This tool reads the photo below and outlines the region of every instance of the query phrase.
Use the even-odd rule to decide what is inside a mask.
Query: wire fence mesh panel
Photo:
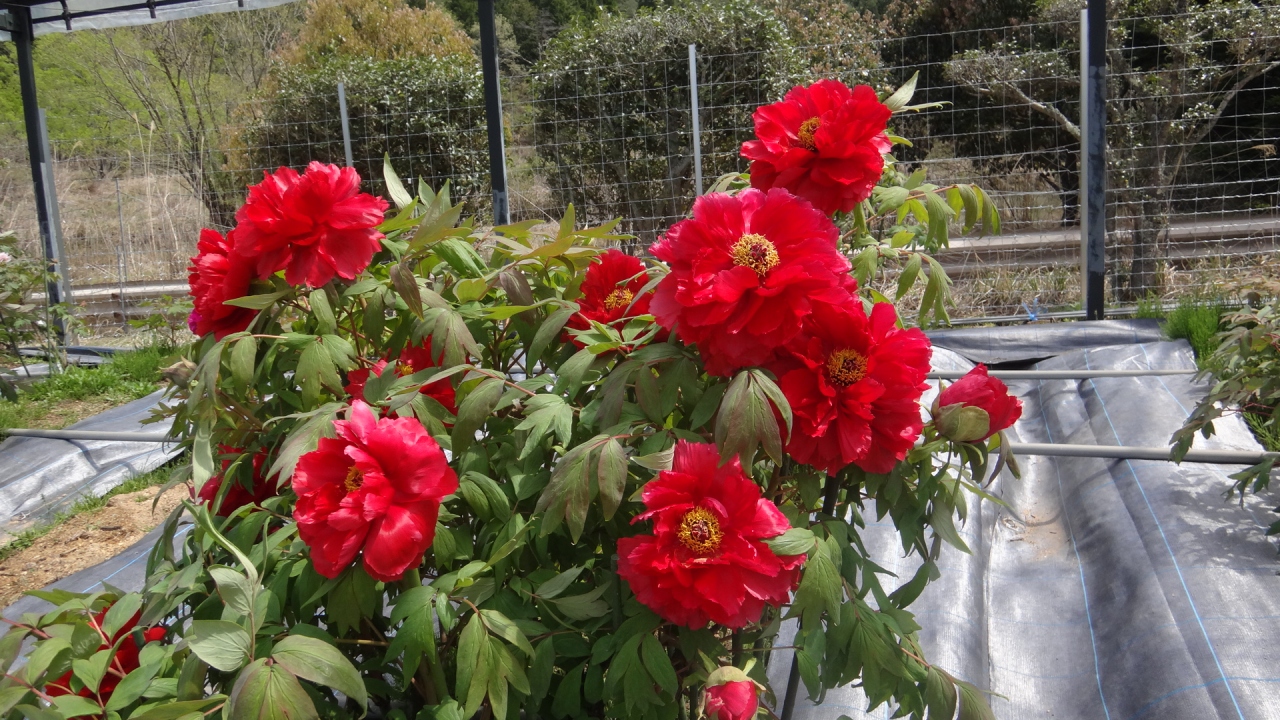
[[[512,219],[556,219],[573,203],[580,223],[623,219],[622,230],[637,237],[625,249],[638,254],[688,212],[695,196],[694,142],[699,145],[704,186],[726,173],[750,170],[738,151],[753,135],[752,115],[759,106],[780,100],[790,86],[826,77],[873,85],[882,94],[918,75],[915,103],[926,107],[894,116],[890,130],[913,143],[893,150],[901,172],[922,170],[938,186],[972,182],[989,191],[1002,213],[1003,235],[957,237],[935,253],[954,281],[957,318],[1027,317],[1079,308],[1080,22],[1077,9],[1053,6],[1032,23],[974,31],[809,45],[790,44],[762,14],[733,25],[639,30],[575,54],[553,45],[538,65],[507,67],[502,82]],[[1274,261],[1278,243],[1280,75],[1280,7],[1243,4],[1230,10],[1110,20],[1108,58],[1108,303],[1115,306],[1241,292]],[[158,129],[142,114],[49,119],[57,194],[73,289],[153,282],[179,293],[201,227],[229,229],[247,186],[281,165],[300,170],[310,161],[345,163],[341,112],[331,73],[301,70],[280,73],[255,93],[193,131]],[[381,193],[384,155],[402,176],[438,189],[445,181],[470,212],[488,218],[491,198],[480,64],[422,62],[409,68],[371,61],[344,69],[353,160],[369,192]],[[40,252],[23,128],[4,124],[0,129],[0,214],[30,252]],[[693,137],[688,42],[696,43],[700,135]],[[894,277],[874,281],[892,288]]]

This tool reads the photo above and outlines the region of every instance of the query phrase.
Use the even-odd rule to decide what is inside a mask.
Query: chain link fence
[[[909,169],[923,167],[936,185],[974,182],[988,190],[1002,210],[1003,236],[957,238],[938,255],[953,279],[958,319],[1032,318],[1080,307],[1079,160],[1079,16],[1017,26],[853,44],[696,55],[699,134],[694,138],[689,56],[645,57],[638,47],[634,63],[507,70],[502,78],[509,192],[513,220],[558,218],[572,202],[581,220],[595,223],[620,216],[637,254],[687,211],[697,193],[694,142],[699,143],[704,188],[723,173],[747,170],[737,148],[752,136],[752,111],[779,99],[791,85],[829,75],[887,90],[920,73],[915,102],[942,106],[894,117],[893,129],[913,144],[894,153]],[[1263,7],[1241,16],[1201,13],[1113,20],[1108,58],[1108,304],[1114,307],[1236,292],[1267,270],[1279,250],[1280,157],[1280,8]],[[143,284],[157,292],[181,293],[200,227],[228,228],[247,185],[281,164],[301,168],[307,161],[346,162],[337,90],[304,85],[279,87],[272,97],[244,102],[212,136],[220,147],[196,149],[129,118],[101,118],[102,135],[91,144],[60,136],[61,118],[50,118],[55,181],[74,301],[90,304],[104,294],[103,314],[120,306],[119,289]],[[355,164],[373,192],[380,192],[382,159],[388,153],[399,173],[437,188],[446,180],[471,210],[487,217],[490,203],[482,83],[477,69],[448,83],[347,83],[348,124]],[[39,244],[22,128],[0,126],[0,217],[35,253]],[[369,91],[399,84],[403,92]]]

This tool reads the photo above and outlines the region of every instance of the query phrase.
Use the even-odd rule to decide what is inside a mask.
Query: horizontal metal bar
[[[1145,370],[989,370],[988,374],[992,377],[1009,380],[1028,379],[1046,380],[1051,379],[1083,379],[1154,376],[1193,375],[1199,371],[1192,369],[1147,369]],[[934,371],[927,374],[928,379],[955,380],[967,375],[967,371]]]
[[[12,428],[1,432],[11,436],[44,438],[70,440],[92,440],[169,443],[177,441],[164,433],[152,432],[99,431],[79,430],[57,430],[22,428]]]
[[[1170,460],[1171,449],[1166,447],[1137,447],[1048,443],[1025,443],[1011,442],[1008,447],[1015,455],[1029,455],[1118,459]],[[1280,459],[1280,453],[1270,452],[1215,450],[1193,450],[1187,452],[1183,462],[1243,465],[1255,465],[1266,459]]]

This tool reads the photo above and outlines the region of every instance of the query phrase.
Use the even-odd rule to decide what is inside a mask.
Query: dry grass
[[[151,174],[127,175],[119,179],[119,196],[116,190],[117,179],[102,176],[96,169],[76,161],[54,162],[60,216],[73,290],[76,285],[183,278],[188,259],[193,255],[200,228],[208,222],[206,210],[176,175]],[[29,171],[25,164],[12,163],[0,169],[0,228],[16,231],[24,252],[36,255],[42,253]],[[120,228],[123,213],[123,237]]]

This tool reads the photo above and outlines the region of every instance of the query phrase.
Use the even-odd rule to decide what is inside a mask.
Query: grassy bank
[[[0,399],[0,432],[12,427],[60,428],[114,407],[148,395],[160,386],[160,373],[169,353],[159,348],[152,347],[116,354],[108,362],[96,367],[70,367],[66,371],[20,389],[17,403]]]

